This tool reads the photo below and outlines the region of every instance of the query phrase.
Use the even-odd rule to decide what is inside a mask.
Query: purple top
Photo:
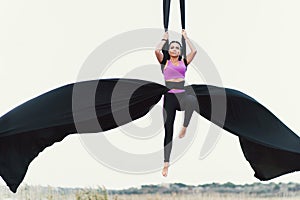
[[[164,79],[167,80],[177,78],[185,78],[186,67],[183,61],[179,61],[179,65],[177,66],[173,65],[171,61],[169,59],[166,64],[166,66],[163,72],[164,76]]]
[[[183,61],[179,61],[179,65],[178,66],[174,65],[173,64],[169,59],[166,64],[166,66],[163,72],[164,76],[164,78],[166,81],[170,79],[181,78],[185,78],[186,67]],[[169,93],[181,93],[185,91],[186,90],[180,89],[172,89],[167,92]]]

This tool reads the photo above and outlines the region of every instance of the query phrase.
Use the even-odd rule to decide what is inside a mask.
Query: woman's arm
[[[157,60],[161,63],[163,60],[163,53],[162,55],[161,51],[164,45],[167,41],[169,37],[168,32],[165,32],[163,36],[163,38],[159,44],[157,46],[155,50],[155,54],[157,58]]]
[[[197,51],[187,36],[186,31],[184,30],[182,30],[182,34],[186,41],[186,42],[188,45],[191,51],[187,56],[186,61],[187,59],[187,64],[190,64],[194,58],[197,52]]]

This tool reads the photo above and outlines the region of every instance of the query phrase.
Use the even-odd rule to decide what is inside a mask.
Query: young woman
[[[182,59],[181,52],[181,45],[178,41],[174,41],[170,42],[169,47],[169,58],[164,58],[164,56],[161,52],[163,47],[168,40],[169,39],[168,32],[164,33],[162,41],[158,45],[155,51],[155,54],[159,62],[164,65],[163,72],[166,85],[170,90],[164,96],[163,108],[164,108],[163,114],[164,122],[165,135],[164,142],[164,166],[162,171],[162,175],[166,177],[168,173],[169,161],[171,151],[172,147],[173,129],[174,119],[175,121],[176,110],[181,111],[185,111],[184,121],[183,126],[179,134],[179,138],[184,137],[193,112],[196,108],[197,104],[197,100],[195,96],[186,94],[184,88],[185,78],[185,74],[187,67],[191,62],[196,55],[197,51],[192,44],[188,38],[185,30],[183,30],[182,34],[186,41],[190,49],[190,53],[187,55],[186,59]]]

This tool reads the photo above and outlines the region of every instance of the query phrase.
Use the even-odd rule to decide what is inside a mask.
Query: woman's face
[[[171,57],[178,57],[180,54],[180,45],[177,43],[171,43],[169,47],[169,53]]]

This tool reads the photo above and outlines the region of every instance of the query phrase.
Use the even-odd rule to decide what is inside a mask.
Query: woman
[[[197,52],[197,51],[192,44],[188,38],[185,30],[183,30],[182,34],[188,45],[191,51],[186,58],[182,59],[181,52],[181,45],[179,42],[175,41],[170,42],[169,49],[169,59],[164,57],[161,51],[163,47],[168,40],[169,39],[168,32],[164,33],[162,41],[158,45],[155,51],[155,54],[159,62],[164,65],[163,72],[165,80],[166,86],[171,89],[164,96],[163,108],[164,108],[163,116],[164,120],[165,137],[164,140],[164,166],[162,171],[162,175],[166,177],[168,173],[169,161],[171,151],[172,147],[173,129],[174,119],[175,121],[176,110],[185,111],[184,121],[183,126],[179,134],[179,138],[183,138],[185,135],[187,127],[191,118],[193,112],[196,108],[197,100],[195,96],[186,94],[184,89],[185,78],[185,74],[188,64],[190,64]]]

